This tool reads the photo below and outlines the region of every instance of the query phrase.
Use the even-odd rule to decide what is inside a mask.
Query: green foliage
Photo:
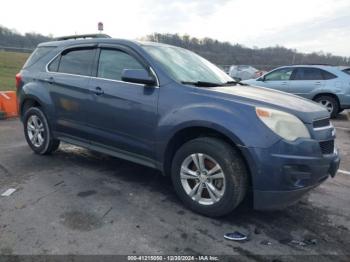
[[[39,34],[33,33],[27,33],[23,35],[16,32],[7,28],[0,26],[0,91],[11,90],[15,90],[15,75],[19,72],[26,60],[30,54],[29,53],[7,52],[4,51],[5,49],[13,51],[18,49],[27,52],[34,49],[38,44],[42,42],[48,41],[52,38]]]
[[[0,91],[16,90],[15,89],[15,76],[21,69],[26,60],[30,54],[26,53],[7,52],[1,51],[0,52]]]

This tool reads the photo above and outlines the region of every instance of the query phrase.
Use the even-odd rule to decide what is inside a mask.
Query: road
[[[329,179],[297,204],[283,211],[261,212],[252,210],[248,201],[242,204],[234,213],[219,219],[211,219],[194,213],[185,208],[175,195],[170,180],[154,170],[128,162],[65,144],[53,156],[40,156],[33,154],[25,142],[21,124],[17,119],[0,121],[0,193],[13,186],[18,190],[8,197],[0,197],[0,254],[177,254],[238,255],[241,260],[265,261],[267,255],[346,255],[342,258],[345,262],[350,256],[350,174],[340,173],[333,179]],[[341,170],[350,171],[350,122],[343,113],[334,123],[337,128],[337,141],[342,157]],[[234,242],[223,239],[224,233],[237,230],[249,234],[248,242]],[[293,258],[288,256],[278,260],[284,261]],[[314,259],[321,262],[320,256]]]

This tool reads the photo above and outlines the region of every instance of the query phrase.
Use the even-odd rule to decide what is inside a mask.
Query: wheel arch
[[[43,103],[37,97],[30,95],[26,95],[22,100],[19,107],[19,114],[22,121],[23,119],[24,113],[25,113],[27,109],[34,106],[37,107],[43,107]]]
[[[340,101],[337,95],[333,93],[327,92],[323,92],[325,93],[319,93],[313,96],[312,100],[314,101],[318,98],[322,96],[329,96],[335,99],[336,99],[337,102],[340,107]]]
[[[177,150],[185,143],[193,139],[200,137],[213,137],[218,138],[223,140],[232,146],[239,153],[243,160],[245,164],[248,174],[249,185],[252,186],[252,171],[249,164],[251,161],[250,157],[247,155],[247,151],[241,141],[233,134],[229,132],[223,128],[216,128],[212,126],[197,125],[195,126],[190,126],[179,129],[174,133],[168,141],[164,151],[163,158],[162,168],[165,175],[169,175],[171,170],[171,166],[172,160]]]

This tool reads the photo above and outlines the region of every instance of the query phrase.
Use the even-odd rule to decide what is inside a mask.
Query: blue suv
[[[99,35],[90,39],[65,38],[39,45],[16,77],[20,113],[26,139],[33,152],[43,155],[51,153],[59,147],[60,141],[73,144],[157,169],[170,176],[177,194],[188,207],[195,211],[208,216],[222,216],[234,210],[248,194],[253,195],[255,209],[278,209],[294,203],[305,193],[336,174],[340,159],[334,144],[335,130],[330,122],[328,111],[319,105],[299,97],[268,89],[240,85],[210,62],[188,50],[164,44],[113,39]]]

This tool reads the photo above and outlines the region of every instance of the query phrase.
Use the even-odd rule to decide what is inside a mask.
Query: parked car
[[[254,79],[260,76],[260,71],[257,69],[251,66],[247,65],[231,65],[229,69],[229,76],[230,76],[237,81],[247,80],[250,79]]]
[[[284,207],[295,202],[305,193],[336,174],[340,159],[334,144],[335,131],[329,120],[329,113],[323,107],[302,98],[273,90],[239,85],[220,69],[203,58],[190,51],[169,45],[105,38],[95,38],[83,40],[60,40],[40,44],[16,77],[20,112],[24,127],[25,137],[31,149],[38,154],[45,155],[57,150],[61,141],[104,153],[160,170],[171,177],[176,193],[190,209],[208,216],[221,216],[235,209],[248,194],[253,194],[255,209],[274,209]]]
[[[344,72],[350,75],[350,67],[344,66],[339,66],[338,68]]]
[[[340,67],[320,65],[296,65],[294,66],[286,66],[275,69],[259,78],[245,81],[242,82],[251,85],[270,88],[290,93],[304,97],[315,101],[326,107],[333,118],[337,116],[337,114],[344,110],[350,108],[350,67]]]

